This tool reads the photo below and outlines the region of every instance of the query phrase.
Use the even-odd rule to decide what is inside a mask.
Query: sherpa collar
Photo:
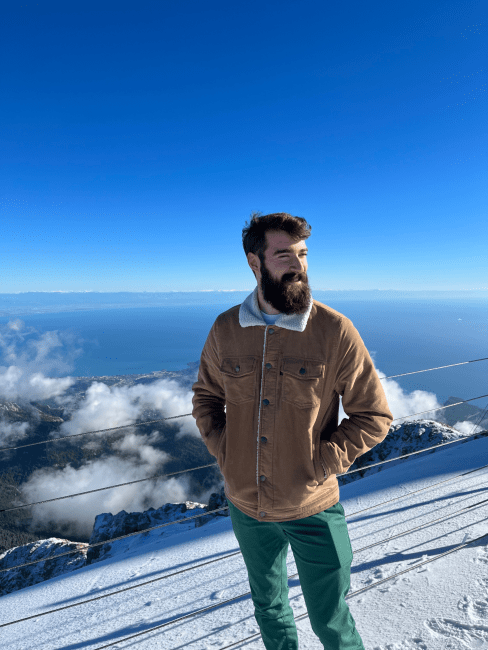
[[[258,290],[257,285],[252,294],[249,295],[240,306],[239,315],[239,322],[242,327],[257,326],[262,326],[267,324],[262,317],[258,302]],[[289,315],[281,313],[278,317],[275,323],[276,326],[291,330],[302,332],[305,330],[314,301],[310,298],[310,302],[305,312],[301,314],[293,314]]]

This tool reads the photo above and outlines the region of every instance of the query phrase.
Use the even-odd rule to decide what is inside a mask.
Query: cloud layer
[[[431,392],[418,390],[408,393],[400,386],[398,382],[392,379],[383,379],[387,376],[383,372],[377,369],[378,376],[382,379],[381,383],[385,392],[390,410],[394,418],[399,423],[423,419],[436,420],[440,422],[444,422],[442,410],[437,411],[442,405],[439,403],[435,394]],[[339,416],[339,421],[348,416],[344,412],[341,402]],[[421,415],[414,415],[418,413],[424,413]]]
[[[148,384],[140,384],[132,386],[109,386],[101,382],[93,382],[86,392],[86,397],[72,414],[70,420],[63,424],[60,431],[61,435],[68,435],[132,424],[149,411],[157,411],[160,417],[169,417],[191,413],[192,409],[192,392],[182,387],[178,382],[168,379],[161,379]],[[175,420],[180,426],[180,435],[187,433],[199,437],[194,418],[190,416]]]
[[[145,384],[111,386],[99,381],[93,381],[81,399],[66,396],[65,392],[74,382],[73,378],[56,376],[71,370],[73,360],[80,350],[65,332],[47,332],[41,335],[18,319],[0,327],[0,353],[4,365],[0,366],[0,397],[7,399],[40,400],[54,397],[65,409],[66,420],[55,435],[69,435],[134,424],[144,420],[183,415],[192,411],[192,391],[172,379],[161,379]],[[136,426],[120,431],[120,437],[111,442],[110,453],[84,462],[78,468],[70,464],[62,468],[51,467],[35,471],[22,486],[22,502],[34,502],[162,474],[168,458],[158,447],[162,435],[156,428],[149,434],[142,434]],[[151,507],[157,508],[167,502],[182,502],[191,498],[189,474],[167,479],[157,479],[37,506],[33,510],[33,527],[53,525],[65,534],[86,537],[90,534],[96,514],[103,512],[141,511]],[[443,411],[435,411],[441,406],[434,393],[418,390],[408,393],[394,380],[385,379],[385,374],[378,370],[394,418],[442,420]],[[0,428],[2,444],[27,435],[27,423],[3,423]],[[73,439],[73,443],[89,450],[102,452],[101,442],[108,439],[105,434]],[[192,416],[173,420],[179,427],[179,435],[188,434],[201,437]],[[465,422],[455,424],[461,432],[471,432],[474,425]],[[341,419],[346,416],[341,407]],[[416,416],[411,414],[429,412]]]
[[[68,373],[72,370],[74,359],[82,353],[73,336],[66,332],[52,331],[40,334],[34,327],[28,327],[19,318],[0,326],[0,397],[9,400],[33,401],[46,399],[62,395],[75,381],[69,377],[58,378],[59,375]]]

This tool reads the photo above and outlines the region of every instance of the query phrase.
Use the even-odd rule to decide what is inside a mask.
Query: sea
[[[51,331],[68,333],[82,352],[72,362],[70,375],[80,377],[142,374],[162,370],[183,370],[190,363],[198,361],[209,330],[218,314],[243,301],[249,292],[207,292],[159,294],[157,300],[153,294],[65,294],[53,300],[53,294],[0,294],[0,329],[17,318],[39,335]],[[488,394],[488,361],[465,363],[488,356],[488,295],[455,294],[448,292],[365,292],[315,291],[313,297],[345,315],[355,324],[378,368],[388,376],[453,364],[463,365],[397,378],[399,385],[407,392],[418,390],[434,392],[442,403],[451,396],[467,399]],[[487,398],[472,403],[484,408]],[[0,366],[9,365],[0,356]],[[67,360],[71,353],[66,349]]]

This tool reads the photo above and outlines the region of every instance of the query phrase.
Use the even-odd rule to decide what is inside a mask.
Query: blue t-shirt
[[[265,322],[269,325],[274,324],[280,315],[281,314],[272,315],[268,314],[260,309],[263,318]]]

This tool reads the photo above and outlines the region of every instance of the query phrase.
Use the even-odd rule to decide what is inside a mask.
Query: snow
[[[354,592],[430,559],[458,545],[488,533],[488,467],[459,477],[488,463],[488,438],[484,437],[410,458],[405,462],[341,487],[341,502],[345,508],[354,554],[348,603],[367,650],[488,650],[488,537],[434,561],[420,566],[355,596]],[[188,571],[181,571],[239,550],[228,518],[220,517],[200,527],[164,537],[159,530],[118,541],[117,552],[99,562],[1,597],[0,624],[33,615],[31,620],[1,628],[0,650],[59,650],[96,649],[106,646],[147,650],[219,650],[258,632],[241,554]],[[322,650],[320,643],[311,630],[308,616],[297,621],[301,649]],[[307,613],[297,577],[290,577],[290,601],[296,617]],[[76,603],[112,592],[121,593],[41,617],[42,612]],[[259,635],[232,648],[264,649]],[[121,639],[167,622],[165,626],[127,641]],[[172,623],[174,619],[211,606],[215,609]],[[296,572],[291,551],[288,558],[289,576]],[[150,584],[126,591],[120,591],[152,580]]]

